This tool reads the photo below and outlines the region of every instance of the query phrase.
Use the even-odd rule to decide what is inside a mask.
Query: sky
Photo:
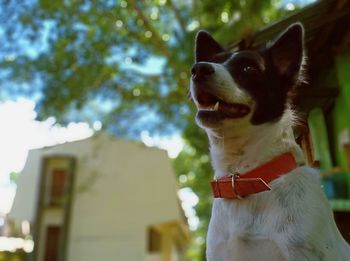
[[[87,123],[71,123],[66,127],[54,126],[55,120],[51,118],[41,122],[36,120],[36,112],[33,110],[35,105],[33,101],[26,99],[19,99],[15,101],[7,101],[0,103],[0,157],[0,214],[7,213],[10,209],[16,186],[10,180],[8,175],[12,172],[20,172],[24,166],[28,150],[61,143],[68,141],[72,141],[89,137],[93,134],[94,129],[89,127]],[[96,121],[94,125],[96,129],[100,128],[100,124]]]
[[[16,190],[16,185],[10,179],[9,173],[14,172],[19,172],[23,169],[29,150],[87,138],[91,136],[102,127],[101,123],[97,121],[91,126],[83,122],[75,123],[71,123],[64,127],[55,124],[54,118],[49,118],[44,121],[40,121],[36,120],[37,115],[34,109],[35,105],[34,101],[28,99],[20,98],[16,100],[1,102],[0,105],[0,172],[0,217],[10,211]],[[168,154],[170,158],[175,158],[179,153],[183,147],[183,141],[179,135],[175,135],[171,137],[153,137],[146,131],[141,133],[140,139],[146,146],[157,147],[167,150]],[[193,208],[198,202],[198,198],[189,188],[179,190],[179,196],[182,201],[182,205],[189,220],[190,227],[193,229],[198,225],[198,219]]]

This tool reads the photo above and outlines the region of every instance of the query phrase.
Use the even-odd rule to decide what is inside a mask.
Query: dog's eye
[[[247,73],[259,71],[258,70],[256,67],[249,65],[247,65],[243,67],[242,70],[243,72]]]

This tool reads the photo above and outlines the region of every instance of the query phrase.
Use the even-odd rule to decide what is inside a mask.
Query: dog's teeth
[[[219,107],[219,101],[217,101],[213,108],[213,111],[218,111]]]

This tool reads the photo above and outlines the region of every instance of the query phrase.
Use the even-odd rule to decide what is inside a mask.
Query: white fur
[[[336,261],[343,261],[350,260],[350,248],[340,234],[334,221],[331,208],[322,190],[318,171],[307,166],[300,166],[291,172],[270,183],[273,190],[252,195],[240,200],[220,199],[214,199],[211,218],[207,238],[207,261],[278,261],[282,260],[295,261],[311,260]],[[288,108],[281,119],[277,122],[255,126],[250,123],[251,113],[243,118],[227,120],[215,125],[197,119],[198,124],[206,130],[209,138],[212,163],[216,179],[237,171],[241,173],[251,170],[285,152],[291,151],[300,165],[304,164],[303,153],[294,140],[292,128],[295,118],[292,110]],[[213,91],[209,87],[208,91],[229,102],[239,102],[250,105],[253,112],[255,106],[251,97],[237,86],[230,75],[221,65],[213,64],[215,68],[215,77],[211,78],[208,86],[214,86]],[[190,87],[193,96],[194,87]]]
[[[284,176],[270,183],[273,190],[252,195],[242,200],[214,199],[211,219],[207,239],[207,261],[225,261],[232,260],[236,261],[291,260],[299,261],[306,260],[314,260],[341,261],[350,260],[350,249],[340,234],[335,224],[330,206],[321,188],[319,173],[310,167],[301,166]],[[214,136],[209,133],[212,160],[217,178],[227,175],[233,166],[241,173],[254,168],[284,152],[292,151],[298,161],[302,164],[302,152],[295,142],[292,134],[291,123],[294,117],[291,110],[287,110],[282,119],[277,123],[252,126],[248,122],[239,124],[227,123],[221,130],[222,137]],[[217,130],[216,134],[221,133]]]

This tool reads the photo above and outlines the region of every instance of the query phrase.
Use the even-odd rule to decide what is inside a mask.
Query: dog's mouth
[[[196,93],[197,106],[198,110],[197,116],[201,118],[202,117],[232,118],[231,119],[241,118],[249,114],[250,110],[250,106],[238,103],[229,103],[212,94],[205,92],[201,91],[201,92]]]

